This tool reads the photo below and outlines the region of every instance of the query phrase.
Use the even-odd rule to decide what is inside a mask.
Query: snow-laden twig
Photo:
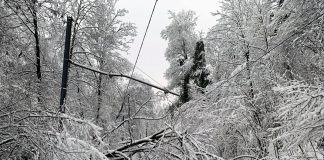
[[[255,157],[250,155],[242,155],[238,156],[234,158],[230,159],[232,160],[236,160],[244,158],[248,158],[257,160],[259,159]]]

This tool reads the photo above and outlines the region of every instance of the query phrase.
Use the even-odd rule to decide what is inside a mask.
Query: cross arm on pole
[[[115,77],[122,77],[130,79],[138,82],[149,86],[157,89],[162,91],[167,94],[168,93],[169,93],[176,96],[180,96],[179,94],[175,93],[164,88],[162,88],[158,86],[154,85],[144,81],[131,77],[127,75],[121,74],[109,73],[102,71],[92,68],[86,66],[81,64],[79,64],[70,60],[69,62],[74,65],[85,69],[105,75],[109,76],[110,78]]]

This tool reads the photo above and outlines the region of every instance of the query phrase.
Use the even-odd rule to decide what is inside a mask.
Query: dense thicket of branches
[[[198,19],[193,11],[170,12],[171,23],[161,32],[161,37],[169,42],[165,55],[170,64],[165,76],[170,80],[169,88],[180,91],[180,99],[165,107],[169,100],[163,93],[154,93],[151,88],[132,81],[128,87],[122,78],[110,78],[98,73],[71,65],[69,69],[69,80],[65,114],[59,113],[59,94],[63,55],[66,20],[67,14],[73,17],[71,60],[92,68],[110,73],[130,74],[132,65],[119,54],[127,51],[136,33],[134,24],[121,21],[127,10],[116,9],[117,0],[64,0],[52,1],[30,0],[0,0],[0,159],[182,159],[198,160],[207,159],[324,159],[324,110],[324,57],[324,2],[320,0],[224,0],[220,11],[213,13],[217,21],[204,37],[199,37],[195,28]],[[59,128],[59,120],[63,120],[63,129]],[[134,75],[138,78],[145,80],[139,75]]]
[[[139,139],[155,132],[144,119],[154,119],[153,104],[155,100],[152,96],[151,88],[132,82],[129,88],[130,95],[127,101],[127,110],[123,112],[123,120],[115,120],[119,109],[125,88],[122,79],[115,78],[111,79],[97,73],[72,66],[70,66],[68,94],[65,104],[67,110],[66,114],[59,114],[58,109],[61,70],[62,65],[66,20],[67,15],[73,16],[71,59],[87,66],[108,72],[128,74],[131,66],[127,60],[121,57],[119,53],[127,51],[128,47],[136,33],[134,24],[122,22],[121,19],[128,11],[115,8],[117,1],[113,0],[40,1],[34,0],[21,1],[17,0],[12,1],[2,0],[0,4],[0,52],[1,73],[0,82],[0,159],[91,159],[104,158],[106,152],[117,147],[119,142],[129,138],[134,139]],[[58,129],[59,119],[63,119],[64,127],[63,131]]]

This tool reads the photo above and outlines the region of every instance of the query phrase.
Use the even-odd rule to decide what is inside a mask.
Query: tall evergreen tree
[[[210,85],[210,80],[208,80],[209,71],[206,68],[205,50],[205,46],[203,41],[201,40],[196,43],[195,52],[193,58],[193,65],[191,69],[191,79],[193,79],[193,83],[198,87],[200,87],[200,91],[202,88],[206,88],[209,83]]]

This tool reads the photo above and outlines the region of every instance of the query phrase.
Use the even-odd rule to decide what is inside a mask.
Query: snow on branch
[[[122,152],[130,148],[141,145],[142,144],[146,144],[150,142],[158,141],[166,135],[171,133],[172,129],[171,131],[169,127],[167,128],[162,130],[152,135],[135,141],[131,143],[124,146],[118,148],[114,150],[110,151],[105,155],[109,158],[110,157],[115,157],[121,154],[118,152]]]

